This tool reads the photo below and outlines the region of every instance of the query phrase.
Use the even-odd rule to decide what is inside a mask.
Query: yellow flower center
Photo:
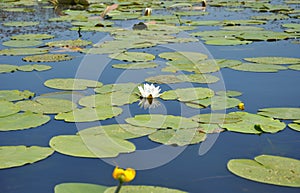
[[[135,177],[136,173],[134,169],[130,168],[128,168],[125,170],[116,166],[116,168],[114,170],[112,174],[113,178],[122,182],[128,182],[132,181]]]

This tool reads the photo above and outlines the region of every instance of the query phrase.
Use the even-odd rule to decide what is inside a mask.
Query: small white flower
[[[145,85],[144,83],[144,87],[140,86],[138,86],[139,92],[140,90],[141,97],[146,98],[156,98],[160,96],[160,92],[161,90],[158,85],[156,88],[153,84],[150,85],[146,83]]]

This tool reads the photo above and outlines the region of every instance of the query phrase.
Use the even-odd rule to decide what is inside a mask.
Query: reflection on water
[[[138,105],[142,108],[147,109],[153,109],[161,105],[161,104],[157,99],[153,98],[143,98],[141,99],[140,100]]]

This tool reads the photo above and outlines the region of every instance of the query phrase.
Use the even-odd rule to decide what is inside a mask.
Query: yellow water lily
[[[135,178],[136,172],[134,169],[130,168],[128,168],[125,170],[116,166],[112,174],[113,178],[120,181],[121,182],[129,182],[133,180]]]
[[[245,108],[244,103],[240,102],[242,103],[239,103],[237,107],[239,108],[237,109],[244,110]]]

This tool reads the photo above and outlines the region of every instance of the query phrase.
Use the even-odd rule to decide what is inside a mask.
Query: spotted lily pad
[[[300,108],[262,108],[264,109],[259,109],[258,115],[259,114],[265,116],[271,117],[279,119],[291,119],[293,120],[300,119]]]
[[[10,47],[17,47],[21,48],[24,47],[28,47],[37,46],[43,43],[42,41],[38,40],[8,40],[10,41],[6,41],[2,43],[2,45]]]
[[[87,192],[92,193],[104,193],[104,191],[108,188],[105,186],[93,184],[81,183],[64,183],[56,185],[54,189],[54,193],[70,193],[68,192],[77,193],[83,193]]]
[[[161,98],[165,100],[172,100],[187,101],[191,101],[199,99],[203,99],[208,98],[214,96],[214,92],[210,89],[208,88],[197,87],[193,88],[182,88],[174,90],[164,91],[166,92],[162,93]]]
[[[94,88],[101,87],[103,84],[100,82],[93,80],[82,79],[66,78],[56,78],[54,79],[50,79],[44,82],[44,85],[51,88],[63,90],[84,90],[88,88]]]
[[[37,55],[24,57],[23,60],[27,62],[58,62],[62,61],[71,60],[73,59],[73,57],[67,54],[43,54],[41,55]]]
[[[54,36],[46,34],[24,34],[22,35],[17,35],[11,36],[11,39],[14,40],[42,40],[54,38]]]
[[[39,114],[35,114],[31,112],[24,112],[26,113],[21,113],[13,114],[9,116],[4,117],[0,117],[0,131],[4,131],[19,130],[27,129],[37,127],[46,123],[50,120],[50,117],[46,115]]]
[[[0,117],[3,117],[18,113],[20,110],[20,108],[18,106],[11,102],[4,100],[0,100]]]
[[[137,63],[123,64],[115,64],[111,66],[115,68],[126,69],[141,69],[150,68],[154,68],[158,66],[159,65],[153,62],[135,62]]]
[[[28,147],[24,146],[0,146],[0,169],[2,169],[16,167],[22,166],[26,164],[31,164],[38,161],[45,159],[51,155],[52,155],[54,151],[50,148],[47,147],[33,146]]]
[[[300,62],[300,58],[281,57],[257,57],[253,58],[244,58],[244,60],[251,62],[259,63],[270,64],[299,64]]]
[[[85,40],[79,39],[75,39],[77,40],[64,40],[49,42],[46,43],[47,46],[52,47],[79,47],[86,46],[92,43],[93,42]]]
[[[48,70],[52,68],[51,66],[47,65],[34,64],[32,65],[25,65],[19,66],[18,65],[17,70],[27,72],[36,70],[37,71],[44,71]]]
[[[280,70],[286,70],[287,68],[287,67],[279,65],[268,64],[258,63],[242,63],[242,64],[230,67],[232,69],[241,71],[258,72],[278,72]]]
[[[51,139],[49,143],[52,148],[56,151],[63,154],[71,156],[79,157],[92,158],[106,158],[117,157],[121,153],[129,153],[135,151],[135,147],[134,144],[126,140],[119,138],[115,138],[104,135],[94,135],[84,134],[82,135],[64,135],[56,136]]]
[[[10,56],[19,55],[27,55],[40,54],[47,53],[48,51],[47,49],[41,48],[9,48],[11,49],[6,49],[0,50],[0,55],[12,55]]]
[[[39,24],[39,22],[27,21],[11,21],[9,22],[4,22],[3,25],[6,26],[14,26],[12,27],[16,26],[20,27],[31,26],[35,26]]]
[[[160,128],[165,129],[170,128],[174,129],[189,128],[195,128],[199,125],[191,119],[179,116],[166,115],[156,114],[144,114],[142,115],[137,115],[133,117],[125,119],[126,122],[132,125],[144,127],[155,128],[159,129]]]
[[[126,61],[133,62],[141,62],[150,61],[156,58],[155,57],[155,56],[151,54],[140,52],[121,52],[123,53],[118,53],[109,55],[109,57],[114,59]]]
[[[26,90],[22,91],[18,90],[0,90],[0,100],[4,99],[10,101],[15,101],[31,98],[34,96],[34,93],[30,91]]]
[[[228,113],[239,116],[242,120],[238,122],[235,123],[221,124],[221,127],[225,128],[230,131],[245,133],[254,134],[259,134],[263,132],[274,133],[275,133],[282,130],[286,127],[285,123],[278,121],[280,120],[275,120],[272,118],[262,116],[245,112],[235,112],[231,113]]]
[[[183,146],[188,145],[200,143],[206,139],[206,134],[205,134],[201,132],[196,128],[194,129],[184,129],[172,130],[174,129],[159,130],[149,135],[149,139],[155,142],[161,143],[167,145]]]
[[[35,113],[52,114],[56,114],[62,112],[67,112],[71,111],[77,107],[77,105],[71,101],[62,99],[48,98],[38,98],[35,100],[31,100],[21,101],[17,103],[16,103],[20,108],[23,111],[30,111]]]
[[[125,193],[139,193],[143,192],[160,193],[187,193],[184,191],[173,189],[163,187],[155,186],[141,186],[133,185],[135,186],[129,185],[122,187],[122,192]],[[114,193],[116,188],[117,187],[110,187],[103,193]]]
[[[300,187],[300,161],[295,159],[284,157],[269,155],[261,155],[254,158],[254,160],[246,159],[234,159],[230,160],[227,164],[227,168],[233,173],[238,176],[251,180],[258,182],[277,185],[283,186],[296,187]]]
[[[75,109],[72,111],[64,113],[58,113],[55,117],[56,120],[63,120],[67,122],[89,122],[93,121],[104,120],[117,116],[122,113],[122,109],[117,107],[107,106],[103,106],[99,107],[93,108],[88,107],[79,109]]]

